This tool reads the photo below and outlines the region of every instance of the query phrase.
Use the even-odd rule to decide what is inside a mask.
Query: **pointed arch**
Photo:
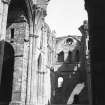
[[[38,58],[38,71],[42,70],[41,69],[42,62],[42,58],[41,53]]]
[[[64,62],[64,52],[62,51],[58,53],[58,60],[57,58],[58,62]]]
[[[80,54],[79,50],[77,50],[75,56],[75,61],[78,62],[79,62],[80,58]]]
[[[68,53],[68,63],[72,63],[72,52],[70,50]]]
[[[13,79],[14,65],[14,49],[12,45],[10,43],[6,42],[5,41],[4,50],[3,63],[1,75],[0,79],[1,77],[0,86],[0,105],[2,104],[9,105],[10,100],[11,102],[12,97],[12,93]]]

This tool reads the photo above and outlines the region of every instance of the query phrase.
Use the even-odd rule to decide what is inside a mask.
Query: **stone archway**
[[[12,91],[13,79],[14,65],[14,50],[11,44],[7,42],[5,42],[4,51],[3,64],[2,68],[3,66],[2,71],[1,77],[0,88],[0,105],[8,105],[11,100],[12,96]]]

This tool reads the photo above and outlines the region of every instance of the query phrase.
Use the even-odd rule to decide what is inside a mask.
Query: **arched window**
[[[76,51],[75,60],[77,62],[79,62],[80,59],[79,50]]]
[[[64,62],[64,52],[62,50],[58,55],[58,62]]]
[[[13,46],[7,42],[4,42],[2,43],[5,43],[4,48],[4,53],[3,60],[2,69],[0,69],[0,105],[4,105],[2,104],[7,105],[5,104],[10,105],[6,103],[9,103],[11,100],[12,96],[12,92],[13,88],[12,89],[13,83],[13,78],[14,68],[15,70],[14,65],[15,61],[14,56],[15,54]],[[1,44],[2,42],[0,42],[0,46]]]
[[[72,61],[72,52],[70,50],[68,53],[68,62],[71,63]]]

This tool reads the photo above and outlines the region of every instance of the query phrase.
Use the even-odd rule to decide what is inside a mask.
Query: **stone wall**
[[[16,20],[12,22],[8,20],[6,37],[6,41],[12,45],[14,50],[14,66],[13,81],[13,90],[12,101],[13,101],[12,103],[16,102],[14,101],[18,102],[17,101],[21,102],[22,98],[21,100],[21,95],[24,95],[26,94],[26,86],[22,87],[23,81],[25,86],[26,84],[27,74],[28,58],[29,42],[27,42],[25,38],[28,36],[29,36],[29,24],[25,21],[27,20],[22,20],[25,18],[21,19],[23,18],[19,19],[16,22]],[[24,91],[23,90],[24,94],[22,93],[23,88],[25,88],[25,90]],[[23,15],[25,14],[20,14]],[[14,12],[16,12],[15,10]],[[24,78],[24,80],[22,79]],[[13,32],[12,31],[13,29]],[[13,34],[13,37],[12,35]],[[23,76],[24,74],[24,77]]]
[[[49,28],[45,23],[44,18],[46,15],[46,5],[47,1],[43,1],[43,3],[41,0],[33,1],[34,5],[37,8],[33,8],[35,10],[32,10],[32,5],[33,6],[32,2],[24,0],[19,2],[11,1],[10,3],[4,0],[3,1],[3,2],[0,0],[0,40],[4,40],[7,43],[12,47],[13,53],[10,57],[12,56],[13,58],[13,62],[12,66],[13,72],[11,72],[12,77],[11,84],[12,82],[11,88],[12,86],[12,93],[11,97],[12,97],[7,103],[7,104],[16,105],[31,105],[38,104],[36,105],[48,104],[50,101],[51,90],[49,89],[51,88],[50,83],[50,68],[47,67],[47,57],[48,52],[47,47],[47,36]],[[2,64],[3,60],[7,59],[9,55],[5,56],[5,58],[3,58],[5,52],[6,55],[6,50],[8,53],[7,47],[5,47],[4,42],[3,43],[0,47],[1,47],[0,52],[0,58],[1,64],[0,62],[0,67],[2,70]],[[38,58],[41,53],[42,56],[42,60],[41,69],[40,73],[38,70]],[[37,81],[38,75],[40,79],[40,81]],[[24,4],[25,5],[21,6],[23,2]],[[17,7],[15,9],[14,5],[15,6]],[[3,74],[1,73],[0,73],[1,76]],[[8,12],[8,8],[9,6],[9,10]],[[37,87],[40,86],[40,88]],[[5,100],[4,103],[6,103]],[[7,32],[6,30],[7,27]]]
[[[75,98],[73,98],[75,94],[79,94],[79,100],[81,104],[88,104],[89,102],[88,98],[88,94],[86,78],[86,72],[83,68],[82,69],[80,64],[81,60],[81,37],[70,36],[66,36],[62,37],[56,38],[56,56],[56,62],[54,71],[55,75],[54,79],[52,80],[55,80],[55,83],[53,84],[55,89],[55,97],[54,95],[52,104],[67,104],[68,101],[68,104],[72,104],[74,99]],[[64,57],[60,60],[59,61],[59,57],[62,57],[61,56]],[[59,78],[62,78],[62,81],[58,81]],[[63,53],[59,56],[59,53],[62,52],[63,50]],[[81,88],[76,88],[76,86],[78,87],[79,84]],[[72,91],[74,95],[72,97]],[[78,50],[78,54],[77,56],[77,52]],[[85,83],[85,87],[84,85]],[[69,53],[70,52],[72,53]],[[60,82],[62,83],[59,83]]]

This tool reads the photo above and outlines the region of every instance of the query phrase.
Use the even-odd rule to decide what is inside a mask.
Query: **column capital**
[[[10,2],[10,0],[3,0],[1,1],[5,4],[9,4]]]

